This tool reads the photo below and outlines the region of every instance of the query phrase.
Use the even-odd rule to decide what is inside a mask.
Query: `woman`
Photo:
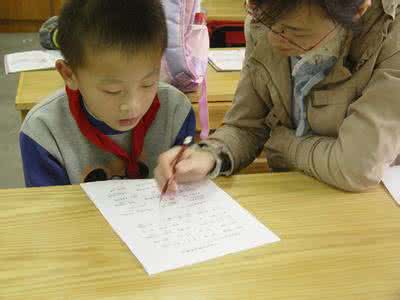
[[[323,0],[250,0],[245,4],[249,15],[246,25],[246,58],[232,106],[225,117],[223,126],[196,148],[189,148],[176,166],[176,175],[169,182],[169,191],[175,191],[176,183],[200,180],[206,176],[229,175],[251,163],[264,147],[269,165],[273,170],[299,170],[324,182],[344,190],[353,191],[362,191],[379,183],[386,167],[394,162],[400,150],[400,19],[397,15],[398,0]],[[179,149],[173,149],[161,155],[156,172],[156,177],[161,187],[172,176],[171,165]]]

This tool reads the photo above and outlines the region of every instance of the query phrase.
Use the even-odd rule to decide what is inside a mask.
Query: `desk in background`
[[[245,45],[244,26],[244,22],[246,15],[244,7],[244,0],[202,0],[202,6],[207,14],[207,24],[210,36],[210,47],[232,47],[243,46]]]
[[[21,72],[19,80],[16,98],[16,108],[20,113],[22,121],[31,108],[38,103],[45,97],[49,95],[58,89],[63,87],[64,83],[60,75],[53,69],[48,71],[37,71]],[[207,82],[209,109],[210,128],[215,129],[221,124],[225,113],[231,105],[234,94],[239,78],[240,72],[216,72],[210,65],[208,68]],[[199,92],[188,94],[196,113],[197,125],[197,129],[200,129],[198,113],[198,108]]]
[[[244,0],[202,0],[202,8],[206,10],[207,15],[207,19],[211,21],[242,21],[246,18],[246,13],[244,7]]]
[[[355,300],[398,300],[400,295],[400,210],[382,186],[361,194],[341,192],[300,173],[280,173],[274,174],[243,175],[218,179],[216,183],[282,238],[280,242],[149,277],[129,250],[121,241],[92,203],[78,186],[7,190],[0,190],[0,299],[78,299],[82,300],[97,299],[226,299]]]

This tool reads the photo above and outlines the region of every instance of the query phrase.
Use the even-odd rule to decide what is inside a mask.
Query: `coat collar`
[[[390,16],[394,19],[396,18],[396,13],[398,5],[399,7],[400,1],[400,0],[382,0],[382,6],[385,13]]]

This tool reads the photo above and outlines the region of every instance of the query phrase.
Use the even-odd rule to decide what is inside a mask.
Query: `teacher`
[[[247,166],[265,149],[268,165],[274,171],[299,170],[328,184],[347,191],[361,191],[377,185],[381,181],[385,168],[394,163],[400,151],[400,19],[397,15],[399,0],[248,0],[245,5],[248,15],[245,26],[246,42],[246,56],[233,103],[226,115],[222,126],[206,140],[186,150],[177,165],[173,176],[172,164],[180,148],[174,148],[161,155],[155,172],[158,183],[161,187],[168,181],[168,191],[176,190],[177,183],[201,180],[207,176],[229,175]]]

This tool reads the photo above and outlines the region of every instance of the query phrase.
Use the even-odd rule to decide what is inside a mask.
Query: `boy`
[[[70,0],[63,8],[59,19],[57,41],[65,60],[57,61],[56,68],[65,81],[66,92],[58,92],[31,110],[22,126],[20,137],[20,142],[26,186],[41,186],[62,185],[118,178],[142,178],[153,177],[153,170],[156,165],[159,154],[176,145],[181,144],[186,136],[193,136],[195,131],[195,117],[189,101],[181,92],[166,84],[158,84],[160,65],[163,52],[167,45],[167,31],[164,13],[159,0]]]

